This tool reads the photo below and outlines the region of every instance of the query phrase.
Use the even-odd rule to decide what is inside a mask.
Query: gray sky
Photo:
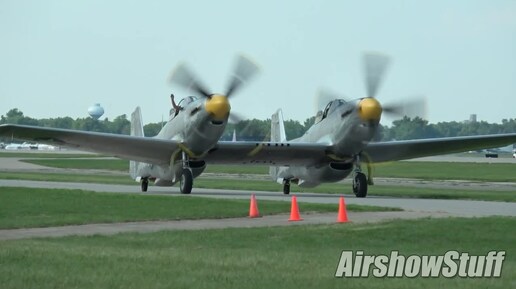
[[[248,117],[266,119],[278,108],[283,108],[285,118],[303,120],[315,113],[314,98],[318,88],[324,87],[352,98],[364,97],[365,91],[362,75],[361,56],[364,51],[379,51],[392,56],[393,61],[378,97],[381,102],[398,101],[410,96],[425,95],[428,101],[428,118],[430,122],[464,120],[472,113],[478,114],[478,119],[493,122],[516,117],[516,1],[487,0],[425,1],[311,1],[305,0],[271,1],[207,1],[35,1],[0,0],[0,115],[16,107],[27,115],[38,118],[65,116],[85,117],[89,106],[98,102],[105,108],[105,116],[111,119],[124,113],[129,115],[137,105],[141,106],[145,122],[158,122],[170,109],[169,95],[172,91],[180,98],[190,93],[167,83],[166,79],[178,63],[187,62],[209,88],[219,93],[224,90],[236,54],[242,52],[252,57],[262,68],[260,75],[231,100],[233,110]]]

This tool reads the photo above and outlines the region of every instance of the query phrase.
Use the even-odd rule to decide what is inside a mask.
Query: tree
[[[292,139],[297,138],[303,135],[306,131],[305,127],[302,125],[297,121],[293,120],[288,120],[284,122],[285,132],[288,140]]]
[[[270,140],[270,119],[264,120],[253,119],[251,120],[245,120],[241,121],[235,125],[235,129],[237,133],[240,140],[246,140],[259,141]]]
[[[315,123],[315,116],[313,116],[311,117],[306,119],[303,124],[304,128],[305,132],[306,131]]]
[[[23,112],[20,111],[16,108],[9,110],[6,114],[6,116],[1,116],[0,121],[0,123],[21,124],[26,125],[38,125],[38,120],[28,117],[24,116]]]
[[[73,129],[88,131],[103,132],[108,132],[105,123],[98,120],[96,120],[90,117],[86,117],[88,118],[77,118],[74,123]]]
[[[392,139],[401,140],[413,139],[430,138],[438,137],[439,135],[437,131],[432,127],[428,125],[428,121],[424,120],[419,117],[412,118],[405,116],[403,119],[394,121],[390,133],[389,137]]]
[[[130,134],[130,127],[131,125],[129,121],[126,114],[122,114],[124,115],[117,116],[112,122],[107,121],[105,125],[108,128],[108,132],[118,134],[126,134],[126,135]]]
[[[144,126],[144,135],[149,137],[156,136],[160,131],[165,124],[167,122],[161,122],[159,123],[150,123]]]

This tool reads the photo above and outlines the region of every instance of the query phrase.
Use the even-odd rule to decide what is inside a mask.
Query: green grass
[[[233,200],[183,196],[173,196],[143,195],[112,193],[100,193],[75,190],[20,188],[0,187],[0,228],[42,227],[75,224],[125,222],[130,221],[196,219],[216,218],[245,217],[249,211],[249,200]],[[285,213],[290,212],[290,202],[259,200],[259,210],[262,215]],[[302,203],[304,212],[337,212],[338,202],[334,204],[320,204]],[[371,206],[348,205],[348,211],[391,211],[400,209]]]
[[[12,152],[0,152],[0,157],[5,158],[3,157],[22,158],[87,158],[98,157],[102,157],[105,155],[86,153],[71,153],[39,152],[21,152],[16,151]]]
[[[370,186],[368,196],[392,196],[437,199],[463,199],[480,200],[499,201],[516,202],[516,191],[486,191],[446,189],[420,188],[396,186],[374,186]],[[202,188],[246,190],[267,191],[281,191],[283,186],[271,181],[249,180],[231,180],[199,178],[195,180],[195,187]],[[353,194],[351,184],[331,183],[312,188],[301,188],[295,185],[291,185],[291,192],[308,192],[338,194]]]
[[[389,196],[440,199],[464,199],[494,201],[516,202],[516,191],[493,191],[487,190],[441,189],[414,187],[392,186],[380,186],[377,185],[369,187],[369,196]],[[27,180],[65,182],[77,182],[133,185],[137,186],[137,183],[130,179],[123,176],[100,175],[88,174],[90,175],[47,173],[48,174],[36,173],[20,173],[0,172],[0,179]],[[196,188],[266,191],[282,191],[281,185],[272,181],[250,180],[205,178],[201,177],[194,180],[194,193]],[[341,194],[353,194],[349,184],[333,183],[328,184],[324,184],[315,188],[300,188],[296,185],[292,185],[291,189],[293,193],[300,192],[328,193]]]
[[[442,162],[392,162],[390,163],[382,163],[374,165],[374,177],[412,178],[435,180],[469,180],[480,181],[503,182],[516,182],[516,164],[506,163],[464,163]]]
[[[35,239],[0,242],[0,283],[4,289],[15,288],[204,288],[374,288],[513,288],[516,281],[516,234],[512,233],[516,225],[516,218],[491,217],[492,218],[462,219],[458,218],[399,221],[376,224],[346,224],[257,228],[238,228],[215,230],[187,231],[166,231],[148,234],[122,234],[111,236],[71,237],[48,239]],[[441,255],[450,250],[455,250],[473,255],[484,255],[493,250],[507,250],[501,278],[335,278],[334,274],[342,250],[363,250],[367,254],[379,254],[390,255],[391,250],[398,250],[401,255]]]
[[[380,186],[373,186],[369,188],[369,196],[384,196],[407,197],[412,198],[435,199],[455,199],[476,200],[493,201],[516,202],[516,191],[496,191],[487,189],[485,190],[475,190],[453,189],[433,189],[416,187]]]
[[[409,178],[447,180],[451,179],[460,180],[487,181],[498,182],[516,182],[516,164],[496,163],[497,164],[481,163],[464,163],[442,162],[392,162],[388,163],[382,163],[374,165],[374,177]],[[24,161],[35,164],[53,167],[64,168],[93,169],[107,169],[123,171],[128,171],[128,161],[115,159],[60,159],[56,160],[50,159],[30,159]],[[206,172],[211,173],[246,174],[268,174],[268,167],[264,166],[222,165],[208,165]]]
[[[269,166],[257,165],[207,165],[205,172],[210,173],[216,173],[239,174],[258,174],[269,175]]]
[[[128,176],[105,175],[97,174],[86,174],[72,173],[68,174],[58,173],[54,173],[12,172],[0,172],[0,179],[21,180],[47,181],[52,182],[67,182],[90,183],[117,184],[134,185],[138,184]]]
[[[129,171],[129,161],[125,160],[117,159],[24,159],[23,162],[45,166],[49,167],[70,169],[68,168],[77,169],[100,169],[122,171]]]

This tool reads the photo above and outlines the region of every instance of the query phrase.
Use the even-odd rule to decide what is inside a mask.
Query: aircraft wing
[[[364,161],[379,162],[393,161],[421,157],[446,154],[475,150],[500,147],[516,143],[516,133],[504,134],[475,136],[455,137],[411,140],[385,142],[369,143],[362,153],[365,156]]]
[[[181,144],[175,141],[153,138],[83,131],[20,125],[0,125],[0,136],[16,139],[21,139],[99,153],[108,154],[124,159],[132,160],[161,165],[168,165],[172,156],[181,150]],[[278,166],[315,166],[332,161],[332,148],[329,144],[313,143],[285,143],[263,142],[220,142],[205,155],[197,157],[209,163],[269,165]],[[516,142],[516,133],[508,134],[426,139],[371,143],[362,152],[364,161],[381,162],[460,152],[488,148],[505,146]]]
[[[179,149],[179,143],[175,141],[133,136],[93,132],[40,127],[20,125],[0,125],[0,136],[37,142],[87,151],[112,155],[121,158],[155,164],[169,164],[172,154]]]
[[[202,158],[208,163],[235,164],[250,164],[261,165],[284,166],[290,166],[294,165],[301,166],[307,166],[320,164],[331,160],[327,153],[332,149],[330,145],[317,143],[299,143],[301,142],[292,143],[256,142],[242,141],[232,142],[221,141]]]
[[[112,155],[123,159],[132,160],[161,165],[169,165],[172,156],[181,150],[181,144],[176,141],[145,137],[62,129],[20,125],[0,125],[0,136],[37,142],[87,151]],[[282,166],[297,165],[301,166],[318,164],[329,160],[325,153],[331,148],[324,144],[302,143],[273,143],[251,142],[220,142],[206,154],[192,158],[204,160],[209,164],[254,164]]]

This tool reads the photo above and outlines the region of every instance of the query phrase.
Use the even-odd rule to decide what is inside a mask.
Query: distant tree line
[[[404,118],[393,122],[391,126],[381,126],[375,140],[398,140],[445,137],[487,134],[510,133],[516,132],[516,119],[503,119],[501,123],[489,123],[484,121],[476,122],[440,122],[436,124],[430,124],[425,120],[417,117],[413,118],[404,117]],[[112,120],[105,118],[101,120],[96,120],[90,117],[81,118],[61,117],[56,118],[36,119],[26,116],[19,110],[15,108],[0,117],[0,124],[19,124],[90,131],[120,134],[130,134],[130,122],[125,114],[116,117]],[[233,131],[236,131],[237,140],[252,140],[261,141],[270,139],[270,119],[262,120],[253,119],[240,121],[237,125],[229,123],[221,139],[226,140],[232,140]],[[306,119],[303,123],[293,120],[284,121],[287,138],[292,139],[302,136],[314,123],[314,117]],[[144,129],[145,136],[156,136],[164,124],[160,122],[145,124]]]

